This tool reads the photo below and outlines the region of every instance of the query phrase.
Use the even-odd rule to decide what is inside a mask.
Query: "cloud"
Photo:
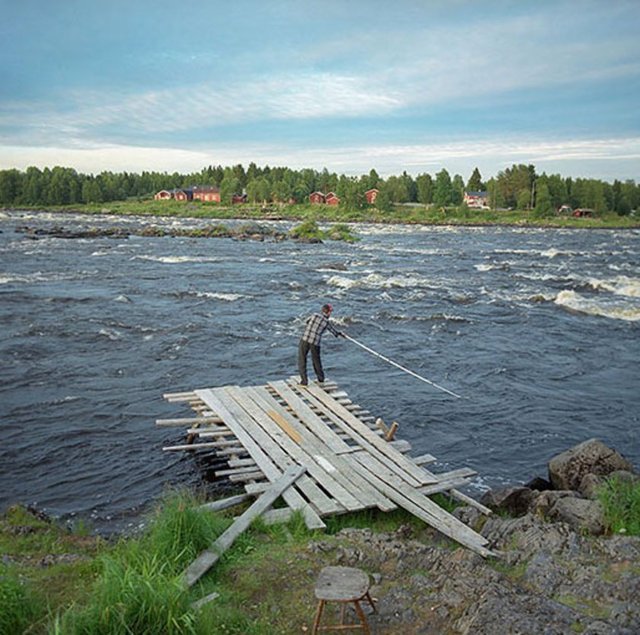
[[[341,117],[381,116],[401,106],[397,96],[390,91],[372,91],[365,81],[357,77],[324,73],[299,77],[281,76],[245,84],[241,83],[221,86],[215,83],[182,83],[174,87],[131,95],[117,95],[94,92],[76,92],[62,108],[52,103],[31,104],[26,107],[16,104],[0,117],[0,127],[5,130],[4,139],[10,140],[15,130],[19,131],[20,141],[65,139],[69,142],[106,138],[110,135],[129,135],[135,138],[162,133],[192,133],[200,129],[232,124],[270,120],[298,120]]]
[[[405,170],[412,175],[427,172],[433,175],[445,167],[451,174],[460,173],[466,179],[477,165],[486,179],[514,163],[534,164],[538,172],[560,173],[565,176],[613,179],[635,178],[640,152],[640,137],[626,139],[558,140],[506,139],[502,141],[480,140],[449,143],[402,145],[321,145],[303,148],[286,145],[228,144],[193,150],[160,147],[106,146],[81,148],[0,146],[0,169],[15,167],[24,169],[32,164],[41,167],[58,165],[71,166],[82,172],[95,173],[105,170],[139,172],[144,170],[188,173],[199,170],[208,165],[232,165],[240,163],[246,166],[253,161],[259,165],[286,166],[296,169],[311,168],[320,170],[325,167],[340,174],[357,175],[367,173],[373,168],[382,176],[396,175]]]

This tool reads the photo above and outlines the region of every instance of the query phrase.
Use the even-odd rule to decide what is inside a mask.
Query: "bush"
[[[291,229],[289,233],[292,239],[307,241],[321,241],[325,237],[324,232],[322,232],[314,220],[306,220],[299,225]]]
[[[616,533],[623,533],[636,536],[640,535],[640,482],[614,477],[605,481],[598,491],[598,499],[604,507],[605,520],[610,531]]]

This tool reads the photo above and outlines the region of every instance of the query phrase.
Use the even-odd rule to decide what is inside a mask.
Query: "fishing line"
[[[424,377],[405,367],[377,352],[351,337],[343,333],[344,337],[373,355],[409,374],[424,382],[429,384],[434,387],[455,397],[460,399],[462,397],[456,393]]]

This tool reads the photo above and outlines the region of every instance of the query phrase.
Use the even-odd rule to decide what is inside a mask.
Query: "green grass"
[[[604,484],[598,489],[598,498],[604,509],[605,519],[608,529],[613,533],[624,533],[628,535],[640,536],[640,481],[633,482],[628,480],[615,477],[606,480]]]
[[[625,228],[640,227],[640,216],[621,216],[612,212],[603,213],[590,218],[576,218],[556,215],[546,218],[537,217],[532,211],[512,210],[505,211],[487,210],[474,210],[463,207],[436,208],[419,204],[397,205],[387,212],[383,212],[374,207],[367,207],[363,209],[351,209],[340,206],[302,204],[290,205],[273,205],[263,209],[261,205],[249,204],[227,206],[215,203],[167,201],[148,200],[113,201],[101,204],[81,204],[47,207],[47,211],[72,211],[91,214],[106,213],[117,215],[168,216],[187,218],[235,219],[263,220],[276,218],[294,221],[305,221],[345,223],[356,222],[385,223],[409,223],[439,225],[459,225],[463,226],[504,225],[568,228]]]
[[[35,596],[30,587],[19,580],[15,574],[10,572],[4,567],[0,567],[0,633],[9,635],[23,633],[43,612],[40,600]]]

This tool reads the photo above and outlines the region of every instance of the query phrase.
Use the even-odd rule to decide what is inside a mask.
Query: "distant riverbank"
[[[277,220],[300,221],[313,220],[317,222],[404,224],[470,226],[516,226],[550,228],[613,229],[623,229],[640,228],[640,217],[629,215],[624,217],[614,213],[598,214],[592,217],[553,216],[541,217],[531,211],[509,210],[477,210],[464,207],[437,208],[416,204],[395,205],[391,211],[381,211],[374,207],[359,209],[345,209],[338,206],[318,205],[272,205],[264,206],[248,204],[225,206],[213,203],[144,200],[140,201],[119,201],[101,204],[41,207],[3,208],[5,212],[23,210],[55,213],[59,212],[87,214],[106,214],[118,216],[135,216],[193,218],[207,218],[219,220],[242,219],[257,221]]]

